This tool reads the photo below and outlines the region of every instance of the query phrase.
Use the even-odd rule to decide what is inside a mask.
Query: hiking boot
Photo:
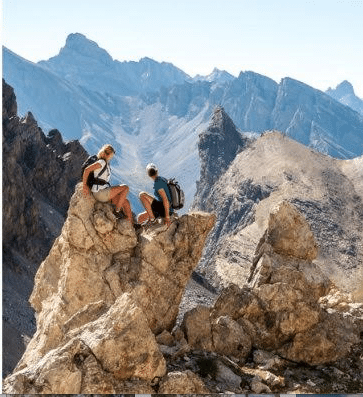
[[[155,218],[152,220],[149,219],[145,221],[141,224],[141,226],[145,231],[149,229],[152,226],[156,224],[157,224],[157,219]]]
[[[115,215],[116,219],[122,219],[126,218],[126,216],[122,210],[118,211],[114,210],[113,213]]]

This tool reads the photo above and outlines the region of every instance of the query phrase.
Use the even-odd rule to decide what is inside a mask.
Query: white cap
[[[146,167],[146,171],[150,171],[148,170],[153,169],[156,171],[158,171],[157,166],[155,164],[151,163],[149,163]]]

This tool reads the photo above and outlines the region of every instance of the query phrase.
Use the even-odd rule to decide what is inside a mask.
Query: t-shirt
[[[159,176],[155,179],[154,184],[154,194],[157,200],[161,202],[162,202],[162,198],[157,190],[164,189],[165,192],[167,196],[169,203],[171,203],[171,196],[170,191],[165,178]]]
[[[107,162],[107,166],[105,170],[100,177],[100,179],[104,180],[105,182],[109,182],[111,173],[110,167],[108,163]],[[100,159],[95,163],[99,163],[101,166],[101,168],[98,168],[92,172],[94,172],[94,177],[97,178],[100,172],[101,172],[105,165],[106,161],[104,159]],[[91,191],[93,192],[97,192],[110,186],[108,184],[100,185],[94,184],[92,187]]]

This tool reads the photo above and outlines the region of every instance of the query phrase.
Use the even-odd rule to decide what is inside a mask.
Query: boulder
[[[359,304],[354,304],[341,294],[337,293],[333,284],[321,271],[316,263],[312,262],[317,253],[317,246],[307,221],[291,204],[284,202],[274,210],[269,219],[269,224],[258,245],[247,283],[243,288],[233,285],[223,289],[212,308],[191,311],[184,316],[187,332],[188,342],[198,346],[197,340],[207,339],[205,330],[212,329],[212,351],[242,359],[247,357],[252,347],[278,354],[285,359],[315,365],[333,362],[348,355],[353,345],[359,342],[362,329],[362,312]],[[188,323],[195,324],[203,323],[203,327],[196,327],[194,331]],[[264,365],[273,366],[272,361]],[[336,297],[336,302],[331,295]]]
[[[226,389],[234,390],[238,390],[240,388],[241,382],[242,381],[241,377],[237,375],[228,367],[221,362],[217,360],[217,368],[216,381],[220,382],[220,383],[224,384]]]
[[[265,351],[257,349],[258,350],[254,350],[253,355],[253,359],[254,363],[258,365],[258,367],[264,370],[267,370],[272,369],[276,370],[286,365],[286,360],[281,359],[280,357],[270,352]]]
[[[262,384],[262,380],[260,376],[255,376],[251,382],[251,389],[254,393],[258,394],[267,393],[271,393],[271,389],[266,385],[263,382]]]
[[[268,228],[266,232],[266,242],[272,246],[275,252],[287,256],[292,256],[298,258],[309,260],[314,260],[317,256],[317,245],[309,224],[298,210],[288,202],[284,201],[270,213]]]
[[[159,388],[159,394],[205,394],[209,392],[202,380],[195,374],[191,370],[187,370],[183,372],[176,371],[168,373],[166,377],[161,380]]]
[[[249,354],[252,346],[251,341],[251,337],[241,325],[228,316],[221,316],[212,322],[213,350],[218,353],[233,356],[237,358],[241,361],[245,359]]]
[[[210,308],[200,305],[195,308],[189,311],[184,315],[183,320],[182,326],[185,332],[188,343],[191,346],[195,349],[199,349],[209,351],[213,351],[212,330],[210,319]]]
[[[154,335],[148,326],[146,318],[142,311],[135,303],[130,294],[125,293],[110,307],[108,311],[95,320],[81,327],[74,329],[66,334],[61,347],[53,349],[33,365],[26,367],[7,378],[4,389],[8,394],[27,393],[55,393],[60,394],[97,393],[116,392],[120,381],[135,378],[146,381],[150,381],[156,377],[162,377],[166,372],[166,363],[159,349]]]
[[[163,332],[156,336],[157,343],[163,345],[171,347],[175,345],[175,340],[171,333],[165,330]]]

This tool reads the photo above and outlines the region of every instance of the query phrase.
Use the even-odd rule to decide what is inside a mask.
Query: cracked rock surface
[[[125,390],[150,391],[149,382],[166,374],[166,363],[154,336],[164,330],[171,330],[175,324],[183,292],[193,270],[197,265],[207,235],[214,223],[214,215],[195,212],[175,219],[169,228],[158,225],[144,232],[138,232],[125,220],[117,220],[113,214],[111,205],[96,202],[92,197],[83,197],[80,183],[71,199],[67,219],[47,258],[43,261],[36,275],[34,289],[29,301],[37,313],[37,330],[15,370],[4,382],[4,390],[8,393],[117,393]]]

